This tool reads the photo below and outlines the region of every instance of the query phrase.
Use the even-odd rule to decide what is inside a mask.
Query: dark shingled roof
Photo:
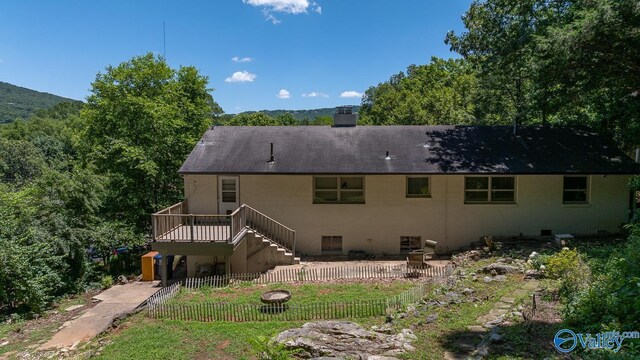
[[[596,133],[583,129],[548,127],[522,127],[514,136],[511,127],[467,126],[362,126],[342,128],[307,126],[273,127],[245,127],[223,126],[209,129],[195,147],[179,171],[183,174],[250,174],[254,173],[277,174],[463,174],[480,173],[541,174],[638,174],[640,167],[611,142]],[[274,144],[275,162],[269,163],[270,143]],[[389,150],[390,160],[384,159]]]

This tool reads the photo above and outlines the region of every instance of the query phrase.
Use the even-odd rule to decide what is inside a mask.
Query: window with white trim
[[[563,176],[563,204],[588,204],[588,193],[589,181],[588,176]]]
[[[423,176],[408,176],[407,178],[406,193],[406,197],[430,197],[430,178]]]
[[[400,239],[400,252],[409,252],[422,249],[422,243],[421,236],[401,236]]]
[[[322,236],[321,241],[321,253],[335,253],[342,252],[342,236]]]
[[[314,179],[314,203],[364,203],[364,177],[360,176],[316,176]]]
[[[515,203],[515,192],[516,184],[514,176],[465,176],[465,203],[494,203],[498,204],[503,203]]]

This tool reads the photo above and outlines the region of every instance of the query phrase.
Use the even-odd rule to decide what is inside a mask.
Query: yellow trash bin
[[[155,250],[142,256],[142,281],[153,281],[155,277],[154,270],[154,256],[158,254]]]

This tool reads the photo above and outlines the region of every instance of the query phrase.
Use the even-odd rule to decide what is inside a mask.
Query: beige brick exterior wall
[[[321,253],[321,235],[339,235],[343,237],[343,250],[345,254],[350,250],[363,250],[374,253],[398,254],[400,250],[400,236],[419,236],[437,241],[441,251],[452,250],[476,241],[483,235],[539,235],[541,229],[548,229],[555,233],[592,234],[600,230],[615,232],[628,218],[629,193],[628,184],[629,176],[613,175],[590,175],[589,205],[564,205],[562,201],[563,175],[522,175],[516,177],[516,204],[464,204],[464,175],[434,175],[430,177],[431,198],[406,198],[406,175],[365,175],[365,204],[313,204],[313,177],[308,175],[239,175],[240,203],[245,203],[297,231],[297,250],[304,254],[316,255]],[[213,175],[185,175],[185,193],[191,213],[217,213],[217,178]]]

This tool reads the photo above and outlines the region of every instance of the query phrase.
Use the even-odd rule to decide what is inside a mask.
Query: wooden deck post
[[[230,275],[231,273],[231,265],[230,256],[226,256],[224,257],[225,261],[225,275]]]
[[[166,287],[168,283],[168,258],[167,260],[168,254],[166,253],[160,253],[162,258],[161,259],[162,263],[161,264],[161,275],[162,287]]]
[[[191,214],[189,215],[190,231],[190,241],[192,241],[193,242],[195,240],[194,235],[194,218],[193,214]]]
[[[293,237],[292,251],[292,255],[295,259],[296,242],[296,231],[294,230],[292,231]]]

